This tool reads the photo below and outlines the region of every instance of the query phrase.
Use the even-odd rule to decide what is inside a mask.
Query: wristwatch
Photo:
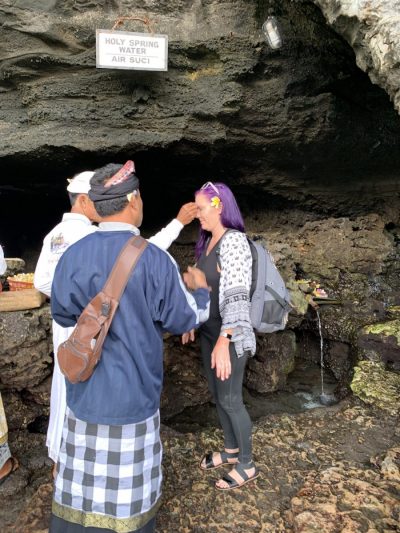
[[[230,334],[226,332],[222,332],[221,331],[220,336],[227,338],[230,342],[232,339],[232,334]]]

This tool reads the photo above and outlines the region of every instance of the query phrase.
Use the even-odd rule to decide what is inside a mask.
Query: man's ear
[[[129,193],[127,196],[127,198],[129,202],[129,206],[134,209],[136,208],[137,202],[136,195],[132,193]]]
[[[139,192],[135,193],[130,193],[128,196],[129,202],[133,209],[137,210],[138,209],[140,194]],[[130,196],[130,200],[129,198]]]
[[[87,206],[89,202],[89,196],[83,193],[78,195],[77,200],[83,206]]]
[[[75,201],[74,206],[75,208],[79,208],[81,210],[85,209],[87,203],[86,201],[87,195],[83,194],[78,194]]]

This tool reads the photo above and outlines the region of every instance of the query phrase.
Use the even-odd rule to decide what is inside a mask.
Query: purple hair
[[[243,232],[245,231],[243,218],[235,198],[230,188],[223,183],[217,182],[212,184],[219,192],[218,196],[213,187],[209,185],[205,188],[196,191],[195,196],[201,193],[210,199],[210,203],[213,197],[217,196],[219,197],[223,205],[221,216],[221,222],[224,227],[228,229],[234,229]],[[211,233],[200,228],[199,238],[198,239],[195,248],[196,261],[205,249]]]

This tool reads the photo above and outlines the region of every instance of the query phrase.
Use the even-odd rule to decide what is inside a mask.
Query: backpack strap
[[[272,295],[275,300],[280,304],[282,308],[288,311],[293,308],[289,302],[288,302],[283,298],[273,289],[269,286],[265,284],[265,289],[268,293]]]

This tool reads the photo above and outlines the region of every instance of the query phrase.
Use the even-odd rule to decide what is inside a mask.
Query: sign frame
[[[155,34],[132,32],[101,29],[96,29],[96,68],[114,69],[135,70],[147,72],[152,71],[168,71],[168,35],[164,34]],[[163,39],[165,43],[165,50],[162,59],[164,62],[164,67],[160,68],[143,68],[143,65],[141,66],[122,64],[118,62],[114,64],[111,64],[100,62],[100,34],[106,34],[111,37],[118,38],[125,36],[129,38],[142,38],[143,40],[158,39]],[[135,54],[123,53],[118,53],[114,55],[126,57],[135,57]],[[145,57],[143,56],[138,56],[139,57]]]

